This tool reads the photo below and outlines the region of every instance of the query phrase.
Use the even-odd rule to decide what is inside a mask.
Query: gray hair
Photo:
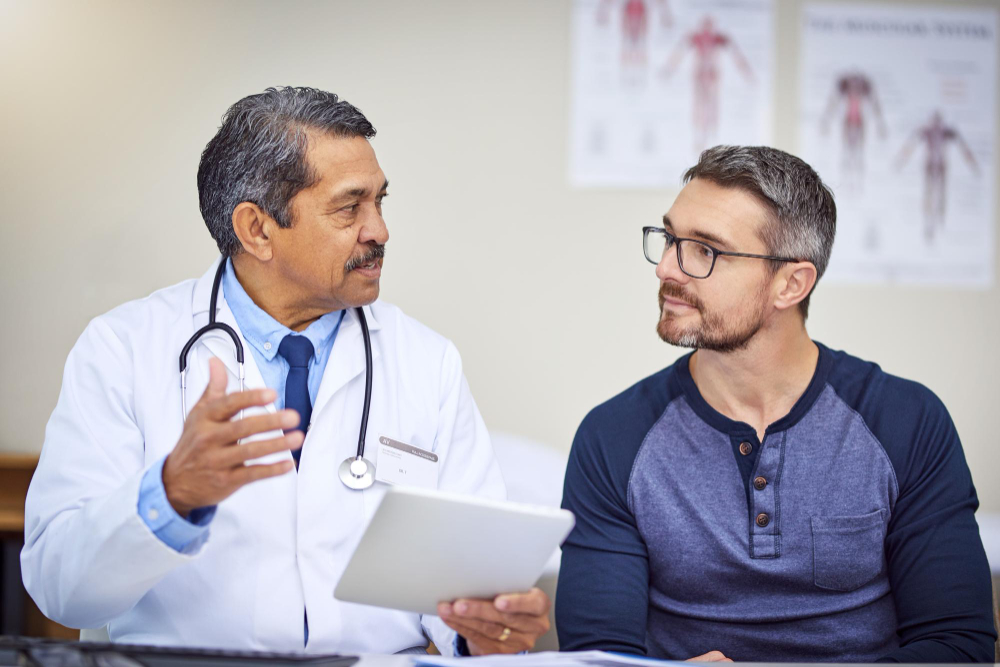
[[[308,131],[312,130],[340,137],[374,137],[376,131],[360,110],[332,93],[305,87],[272,87],[259,94],[247,96],[234,104],[224,114],[221,127],[203,150],[197,176],[200,208],[204,220],[221,253],[229,257],[244,250],[232,227],[232,213],[241,202],[253,202],[285,229],[292,224],[290,200],[301,190],[312,186],[319,178],[307,163]]]
[[[817,282],[826,270],[834,240],[836,225],[836,206],[832,192],[806,162],[782,150],[759,146],[723,146],[710,148],[702,153],[697,164],[686,171],[682,179],[685,184],[695,178],[707,180],[720,186],[739,189],[756,197],[767,209],[768,215],[759,235],[769,254],[811,262],[817,269]],[[811,292],[799,305],[803,318],[807,316]],[[781,265],[773,263],[772,269]]]

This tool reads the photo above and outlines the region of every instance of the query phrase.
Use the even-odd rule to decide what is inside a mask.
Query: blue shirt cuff
[[[175,550],[182,553],[192,551],[202,543],[207,536],[209,524],[214,516],[216,510],[215,506],[196,509],[186,518],[180,516],[169,503],[162,479],[162,471],[166,458],[165,456],[146,472],[141,482],[137,509],[140,516],[152,532],[163,542]]]

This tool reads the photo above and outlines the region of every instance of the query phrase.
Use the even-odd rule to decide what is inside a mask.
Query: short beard
[[[745,349],[764,325],[766,320],[766,310],[765,299],[767,282],[763,282],[760,289],[756,292],[754,302],[737,320],[731,320],[706,310],[703,303],[693,295],[685,292],[681,286],[674,283],[662,283],[659,292],[660,319],[657,324],[657,332],[660,338],[669,344],[681,347],[707,350],[726,353]],[[700,325],[677,331],[671,331],[671,315],[663,310],[664,296],[686,302],[698,310],[702,321]]]
[[[364,255],[350,259],[345,266],[345,274],[355,269],[370,263],[375,260],[385,257],[385,244],[370,244],[370,248]]]

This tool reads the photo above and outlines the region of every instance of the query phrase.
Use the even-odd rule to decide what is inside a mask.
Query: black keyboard
[[[185,648],[87,642],[69,642],[38,638],[0,636],[0,666],[47,667],[231,667],[266,664],[286,667],[348,667],[358,661],[358,657],[333,654],[315,655],[288,653],[196,648]]]

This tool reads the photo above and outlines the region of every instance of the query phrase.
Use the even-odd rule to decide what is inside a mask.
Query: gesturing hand
[[[526,593],[498,595],[494,600],[461,599],[451,603],[439,603],[438,608],[439,617],[449,626],[465,638],[472,656],[499,653],[516,653],[531,649],[537,640],[549,630],[550,625],[548,613],[551,604],[547,595],[537,587]]]
[[[280,437],[238,445],[238,440],[263,432],[292,428],[299,424],[299,414],[293,409],[235,420],[231,418],[243,409],[270,404],[277,395],[272,389],[260,389],[226,394],[226,371],[221,361],[213,357],[209,362],[209,382],[204,393],[188,414],[181,437],[164,463],[162,477],[168,501],[181,517],[187,517],[194,509],[217,504],[248,483],[286,473],[293,468],[293,461],[281,461],[273,464],[245,465],[247,461],[286,450],[296,449],[302,445],[304,434],[298,429]]]

